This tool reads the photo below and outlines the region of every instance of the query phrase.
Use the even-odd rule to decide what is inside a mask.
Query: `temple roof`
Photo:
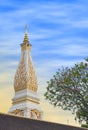
[[[64,125],[56,123],[47,122],[45,121],[35,120],[27,118],[20,117],[16,116],[9,115],[0,113],[0,130],[86,130],[83,128],[76,127],[65,125]]]

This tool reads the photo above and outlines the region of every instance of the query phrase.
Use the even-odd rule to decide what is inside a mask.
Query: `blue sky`
[[[46,90],[47,84],[46,82],[50,79],[60,66],[71,66],[78,62],[83,61],[84,58],[88,56],[88,0],[33,0],[1,0],[0,3],[0,88],[0,92],[5,94],[11,90],[12,94],[8,94],[8,101],[10,101],[13,95],[13,81],[14,76],[20,57],[21,52],[20,49],[20,44],[22,43],[24,35],[25,29],[25,25],[28,24],[29,39],[31,44],[32,44],[32,50],[31,50],[33,62],[34,64],[38,79],[39,89],[39,95],[43,98],[43,94]],[[2,105],[2,107],[0,111],[6,112],[7,109],[4,109],[5,106]],[[8,103],[9,105],[5,108],[9,108],[10,104]],[[67,123],[64,121],[62,121],[62,123]],[[53,107],[51,111],[54,111]],[[58,109],[57,111],[56,115],[57,117]],[[59,119],[59,117],[58,116],[57,123]],[[3,94],[1,98],[3,99]]]

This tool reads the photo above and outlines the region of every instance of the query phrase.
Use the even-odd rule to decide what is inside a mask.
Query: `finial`
[[[29,43],[28,36],[28,25],[26,25],[25,28],[25,33],[23,42],[25,43]]]

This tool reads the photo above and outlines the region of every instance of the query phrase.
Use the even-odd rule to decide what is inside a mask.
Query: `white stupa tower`
[[[30,118],[39,119],[41,120],[43,116],[43,112],[40,106],[40,101],[37,95],[38,84],[37,83],[37,79],[33,65],[31,57],[31,46],[32,46],[29,41],[28,38],[28,36],[27,27],[26,30],[24,37],[23,43],[21,45],[21,58],[15,75],[14,82],[14,86],[15,94],[12,100],[12,105],[10,109],[9,108],[9,113],[12,114],[20,116],[22,116]]]

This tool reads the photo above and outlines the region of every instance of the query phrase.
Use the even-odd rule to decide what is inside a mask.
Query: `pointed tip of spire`
[[[25,28],[25,33],[29,34],[28,33],[28,25],[26,23]]]

